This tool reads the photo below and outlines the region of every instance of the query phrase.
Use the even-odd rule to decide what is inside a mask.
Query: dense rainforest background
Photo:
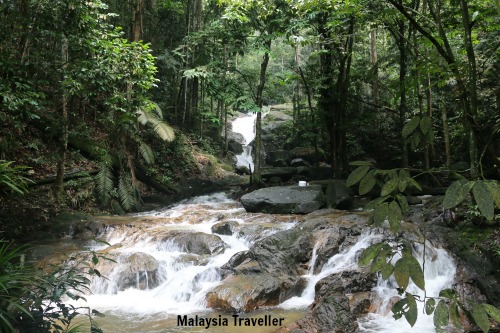
[[[34,0],[5,0],[0,3],[0,239],[28,240],[52,227],[46,221],[63,210],[122,213],[142,210],[144,196],[156,193],[176,198],[181,181],[191,177],[219,178],[232,171],[234,162],[228,148],[228,125],[237,111],[257,113],[252,183],[263,186],[259,172],[265,163],[261,152],[262,106],[291,103],[293,119],[280,136],[289,148],[309,146],[324,153],[333,178],[347,178],[356,168],[359,182],[369,171],[349,162],[366,161],[380,169],[403,168],[429,189],[442,188],[457,180],[496,180],[500,179],[500,0],[385,0],[306,0],[130,0],[126,1]],[[475,212],[494,221],[494,204],[483,203],[477,194]],[[488,182],[488,198],[499,207],[498,183]],[[375,184],[375,179],[365,178],[369,191]]]

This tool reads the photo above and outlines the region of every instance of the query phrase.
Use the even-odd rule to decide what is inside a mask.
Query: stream
[[[97,238],[106,241],[109,245],[89,240],[86,246],[89,250],[97,251],[113,259],[117,263],[103,261],[97,267],[106,278],[94,278],[91,286],[92,294],[85,296],[87,302],[78,305],[85,305],[104,313],[107,317],[95,319],[107,333],[186,332],[233,332],[231,314],[207,308],[205,297],[208,292],[222,282],[221,268],[236,253],[247,250],[258,241],[277,233],[295,228],[300,228],[302,217],[297,215],[278,215],[247,213],[239,202],[229,198],[224,192],[190,199],[164,209],[133,215],[96,218],[102,226]],[[335,273],[357,269],[357,259],[362,249],[382,239],[383,235],[366,227],[352,246],[348,246],[329,258],[319,271],[315,269],[317,253],[329,241],[327,236],[317,238],[304,277],[308,281],[301,294],[290,298],[277,306],[264,308],[240,316],[258,318],[267,315],[284,318],[283,326],[289,324],[305,316],[314,300],[316,283],[323,278]],[[358,320],[361,332],[434,332],[432,318],[419,312],[416,328],[411,329],[404,319],[394,321],[389,310],[391,302],[397,294],[394,287],[394,281],[379,280],[374,290],[375,311]],[[427,243],[425,270],[427,296],[437,296],[440,290],[450,286],[455,274],[455,265],[444,249],[436,249]],[[201,316],[209,318],[227,318],[230,325],[215,327],[178,327],[177,315]],[[213,227],[227,222],[235,226],[232,235],[215,234]],[[277,327],[247,327],[248,332],[273,332]],[[416,244],[413,249],[422,264],[423,258],[423,246]],[[416,294],[422,293],[415,285],[410,284],[409,291]],[[238,327],[238,331],[245,332],[244,327]]]

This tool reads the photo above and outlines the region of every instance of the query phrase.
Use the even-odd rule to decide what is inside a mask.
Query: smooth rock
[[[245,195],[241,197],[241,203],[248,212],[259,212],[275,214],[306,214],[319,209],[323,207],[325,203],[325,199],[320,185],[302,187],[296,186],[282,186],[260,189]]]

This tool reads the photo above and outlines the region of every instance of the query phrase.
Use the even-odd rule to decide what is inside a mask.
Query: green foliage
[[[498,182],[485,180],[467,181],[469,180],[458,180],[450,185],[445,194],[443,205],[444,209],[450,209],[455,207],[464,202],[468,195],[470,194],[477,205],[480,212],[488,221],[492,221],[494,218],[494,213],[495,207],[500,208],[498,200],[500,189]]]
[[[29,168],[24,166],[13,166],[14,161],[8,161],[0,160],[0,192],[5,194],[10,193],[14,193],[22,195],[27,192],[27,186],[31,181],[22,174]]]
[[[402,135],[405,140],[406,144],[410,144],[412,149],[415,150],[433,142],[434,138],[434,134],[432,127],[432,119],[426,115],[421,117],[417,115],[412,118],[409,122],[405,124],[402,130]]]
[[[12,332],[20,332],[61,333],[73,331],[78,327],[73,324],[74,319],[83,315],[89,322],[95,333],[102,332],[91,316],[99,314],[99,313],[86,307],[82,307],[70,305],[65,302],[66,298],[73,300],[84,299],[77,294],[88,291],[91,276],[100,274],[94,267],[103,257],[91,252],[89,262],[83,259],[77,260],[73,258],[72,262],[66,266],[57,267],[51,271],[34,270],[24,264],[24,252],[28,247],[15,247],[2,240],[0,244],[0,330],[7,333]]]

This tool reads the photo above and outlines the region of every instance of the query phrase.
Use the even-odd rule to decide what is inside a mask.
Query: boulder
[[[160,241],[164,243],[169,243],[183,251],[190,253],[202,255],[213,255],[218,254],[224,251],[226,247],[226,245],[219,236],[200,232],[172,231],[160,236]]]
[[[241,203],[248,212],[259,212],[277,214],[306,214],[319,209],[325,205],[325,199],[320,185],[302,187],[296,186],[282,186],[260,189],[245,195],[241,197]]]
[[[243,152],[243,147],[241,143],[234,140],[228,140],[228,151],[232,152],[237,155],[242,154]]]
[[[306,166],[310,166],[310,163],[305,160],[301,158],[297,158],[292,160],[291,159],[290,165],[293,167]]]
[[[285,150],[278,150],[276,151],[271,151],[266,154],[266,158],[265,160],[267,165],[275,165],[276,161],[281,160],[285,161],[289,159],[289,152]]]
[[[325,194],[327,207],[346,210],[352,207],[354,197],[350,188],[346,186],[345,182],[341,180],[333,180],[327,187]]]
[[[272,177],[279,177],[284,180],[290,179],[292,176],[296,174],[297,170],[296,168],[290,167],[276,167],[274,168],[261,168],[260,173],[262,178],[264,179],[268,179]]]
[[[249,167],[245,166],[238,166],[235,168],[235,172],[240,175],[250,175],[251,173]]]
[[[115,293],[130,288],[134,288],[142,290],[149,289],[156,287],[159,283],[157,275],[159,264],[155,258],[148,254],[140,252],[132,253],[106,254],[106,257],[113,260],[100,260],[96,267],[102,275],[107,277],[96,288],[98,293]]]
[[[223,235],[232,235],[234,231],[234,228],[238,226],[239,224],[238,222],[234,221],[223,221],[225,222],[220,222],[212,226],[211,231],[216,234]]]
[[[321,149],[317,149],[317,150],[313,147],[297,147],[290,150],[290,158],[293,159],[297,158],[301,158],[307,161],[311,164],[314,164],[318,162],[325,162],[326,160],[326,156],[323,150]]]
[[[270,306],[279,304],[280,300],[281,284],[280,280],[268,274],[260,275],[232,275],[223,280],[220,284],[211,291],[206,294],[206,301],[209,308],[217,309],[229,312],[248,312],[263,306]]]

